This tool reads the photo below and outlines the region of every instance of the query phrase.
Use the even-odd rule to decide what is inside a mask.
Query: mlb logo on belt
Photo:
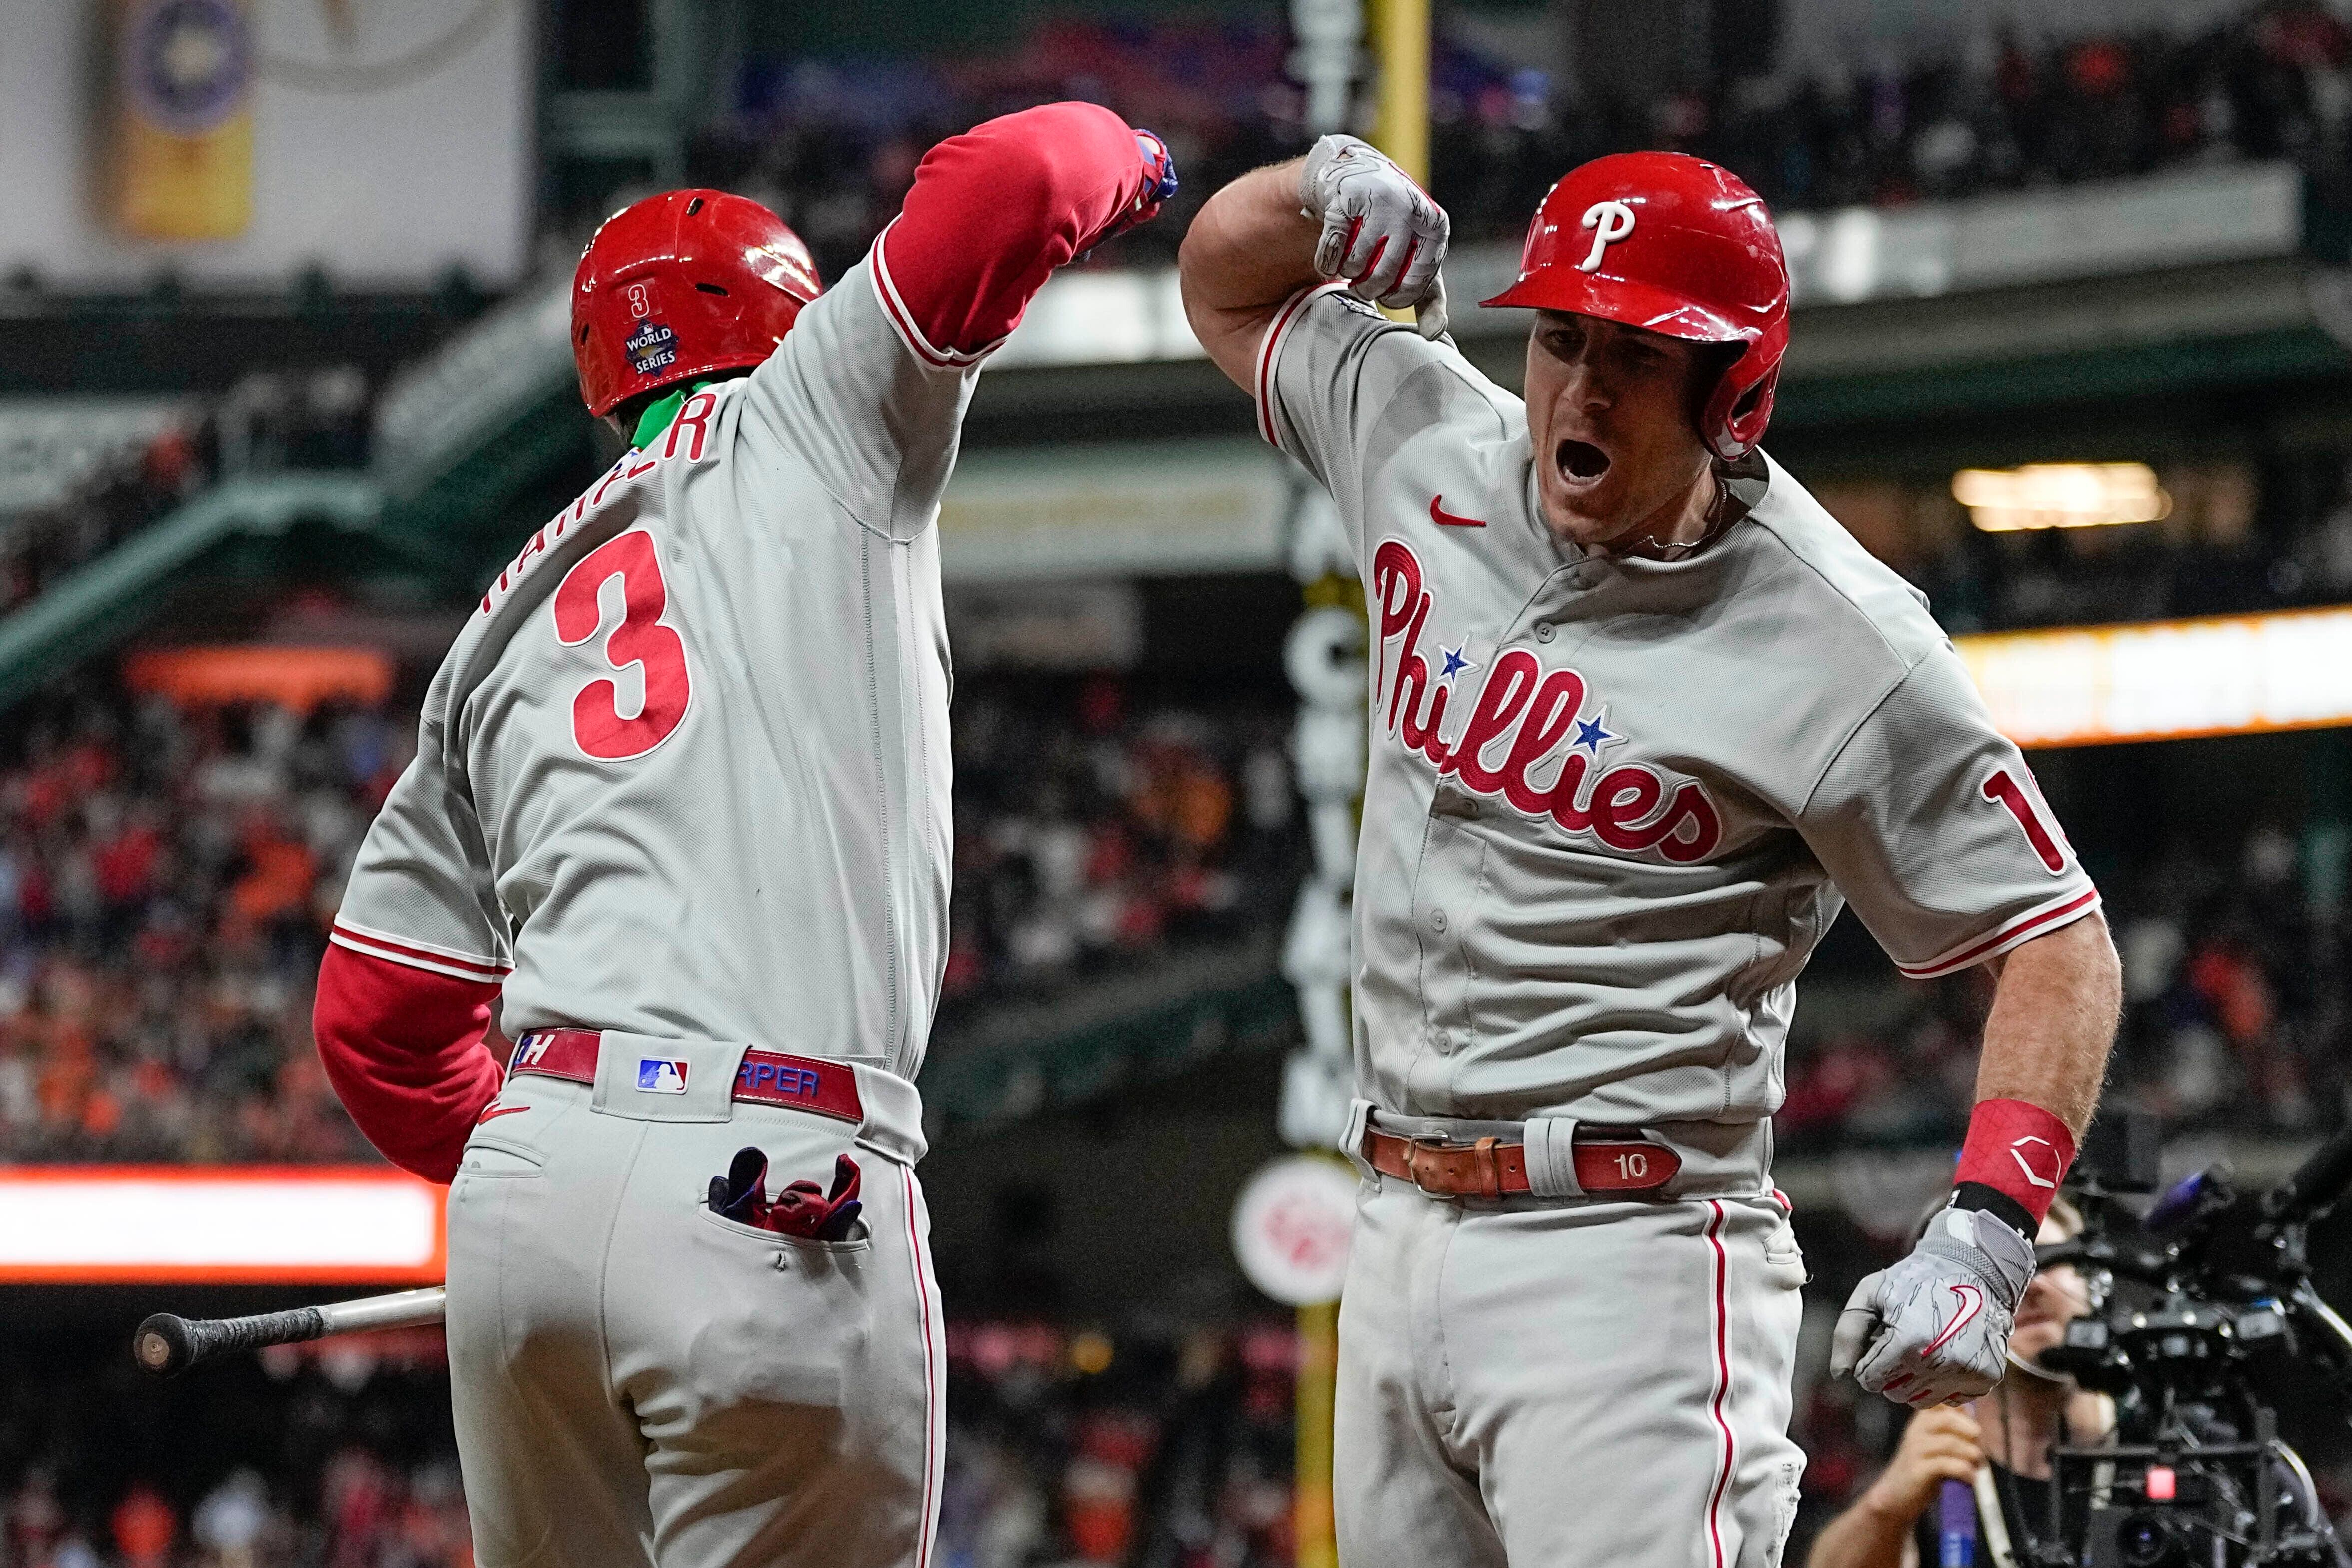
[[[643,1092],[676,1094],[687,1092],[688,1063],[683,1060],[661,1059],[641,1059],[637,1065],[636,1088]]]

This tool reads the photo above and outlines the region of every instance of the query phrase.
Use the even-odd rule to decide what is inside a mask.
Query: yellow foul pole
[[[1379,72],[1376,124],[1372,141],[1383,152],[1425,186],[1429,177],[1429,89],[1431,64],[1431,0],[1367,0],[1370,27],[1377,53]]]
[[[1335,1568],[1338,1561],[1334,1538],[1332,1449],[1339,1303],[1332,1302],[1297,1308],[1297,1364],[1295,1386],[1295,1418],[1297,1439],[1294,1528],[1296,1568]]]

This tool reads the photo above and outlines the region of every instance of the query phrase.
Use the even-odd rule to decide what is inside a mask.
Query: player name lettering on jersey
[[[717,453],[709,428],[718,406],[719,391],[702,391],[687,399],[668,428],[653,447],[626,451],[596,482],[533,536],[485,593],[479,610],[486,616],[516,590],[532,565],[591,513],[602,507],[617,487],[625,489],[656,472],[666,462],[682,455],[689,465],[707,461]]]
[[[1601,754],[1625,737],[1607,729],[1605,703],[1583,716],[1594,695],[1581,674],[1566,666],[1548,670],[1528,649],[1507,648],[1493,660],[1454,739],[1444,737],[1452,674],[1475,668],[1454,648],[1435,677],[1419,645],[1434,604],[1421,562],[1410,547],[1391,538],[1373,552],[1372,595],[1380,643],[1373,671],[1372,704],[1386,731],[1475,795],[1502,799],[1521,813],[1625,852],[1656,852],[1670,862],[1685,863],[1707,859],[1722,842],[1721,813],[1696,781],[1673,779],[1642,762],[1623,762],[1600,771]],[[1558,758],[1557,770],[1547,783],[1535,773]]]

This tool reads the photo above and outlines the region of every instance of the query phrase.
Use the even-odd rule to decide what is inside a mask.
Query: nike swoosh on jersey
[[[1941,1348],[1979,1314],[1983,1304],[1982,1291],[1975,1285],[1954,1284],[1948,1287],[1954,1293],[1962,1297],[1962,1309],[1951,1322],[1920,1352],[1922,1357],[1930,1355]]]
[[[516,1113],[531,1109],[530,1105],[523,1105],[502,1107],[492,1105],[485,1110],[478,1119],[477,1125],[482,1124],[489,1120],[508,1114]]]
[[[1485,528],[1486,524],[1485,520],[1449,512],[1442,507],[1442,497],[1433,497],[1430,507],[1430,514],[1433,521],[1441,527],[1467,528]]]

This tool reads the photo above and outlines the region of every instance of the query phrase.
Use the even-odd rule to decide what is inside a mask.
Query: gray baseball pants
[[[926,1568],[936,1522],[944,1428],[942,1322],[928,1250],[928,1218],[911,1165],[840,1120],[725,1098],[743,1048],[663,1040],[661,1053],[690,1061],[690,1096],[632,1096],[602,1081],[635,1061],[606,1034],[596,1086],[517,1072],[471,1138],[450,1193],[447,1338],[460,1464],[481,1568]],[[718,1218],[705,1205],[708,1184],[746,1144],[768,1153],[770,1193],[802,1176],[828,1185],[837,1153],[851,1152],[861,1166],[866,1237],[835,1244],[790,1239]]]
[[[1496,1203],[1449,1201],[1375,1174],[1360,1195],[1339,1322],[1335,1475],[1338,1549],[1342,1568],[1776,1568],[1794,1514],[1803,1455],[1787,1435],[1804,1265],[1781,1207],[1766,1195],[1652,1201],[1506,1199]]]

